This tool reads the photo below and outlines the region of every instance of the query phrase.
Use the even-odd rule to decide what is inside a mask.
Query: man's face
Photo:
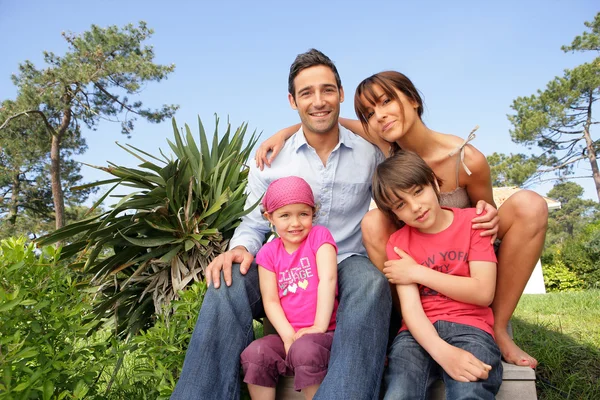
[[[315,133],[322,134],[331,132],[337,125],[340,111],[340,105],[344,98],[343,88],[338,88],[333,71],[329,67],[322,65],[318,65],[303,70],[298,74],[294,80],[295,88],[295,98],[289,93],[289,100],[292,108],[298,111],[305,133]]]

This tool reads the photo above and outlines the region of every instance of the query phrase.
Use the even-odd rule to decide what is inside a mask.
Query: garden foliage
[[[54,247],[44,247],[38,251],[23,238],[0,240],[0,344],[0,399],[80,399],[92,397],[96,392],[96,383],[103,370],[103,363],[99,361],[106,357],[107,343],[86,336],[90,326],[85,323],[86,316],[91,312],[89,295],[79,289],[79,277],[58,262],[60,254]]]
[[[77,240],[65,246],[62,253],[63,258],[75,257],[70,266],[81,271],[89,278],[89,284],[101,300],[94,309],[98,323],[107,323],[121,334],[133,334],[152,325],[154,314],[163,311],[177,295],[179,291],[194,281],[202,281],[204,269],[213,258],[225,249],[241,217],[252,209],[244,210],[248,169],[245,164],[257,139],[255,132],[245,141],[247,124],[243,124],[233,132],[229,123],[224,134],[219,138],[217,117],[211,145],[199,119],[199,143],[195,140],[188,125],[182,134],[173,119],[174,141],[167,141],[175,157],[168,157],[160,150],[160,158],[130,145],[119,146],[142,162],[137,168],[129,168],[109,163],[110,167],[96,167],[115,177],[85,186],[114,185],[97,201],[97,206],[118,186],[127,186],[135,191],[124,196],[106,212],[69,225],[42,238],[39,242],[44,245],[64,241],[68,242],[77,235]]]

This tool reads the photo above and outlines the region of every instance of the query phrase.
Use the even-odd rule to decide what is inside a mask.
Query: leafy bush
[[[585,288],[596,288],[600,287],[600,221],[589,225],[579,234],[547,249],[542,257],[542,261],[545,266],[544,272],[553,265],[561,267],[556,270],[561,271],[563,267],[567,270],[575,274],[579,280],[583,282]]]
[[[567,268],[562,261],[558,261],[554,264],[547,264],[543,266],[543,271],[545,287],[548,292],[555,292],[564,291],[581,290],[584,286],[584,282],[578,278],[577,274]]]
[[[79,280],[71,271],[58,263],[59,253],[52,247],[45,247],[37,254],[32,244],[26,244],[25,238],[0,240],[0,332],[0,399],[27,399],[32,398],[51,399],[74,399],[89,398],[96,393],[95,384],[103,368],[101,360],[106,353],[106,345],[102,342],[94,342],[92,338],[85,338],[89,328],[83,321],[92,309],[84,294],[78,290]]]
[[[199,119],[199,145],[195,141],[189,127],[185,125],[185,136],[181,135],[173,119],[174,142],[167,141],[176,158],[167,158],[161,151],[162,159],[131,146],[120,146],[141,161],[138,169],[122,167],[109,163],[110,167],[97,167],[116,177],[82,187],[115,184],[96,204],[100,204],[118,185],[132,187],[140,191],[126,195],[107,212],[69,225],[41,239],[40,244],[50,244],[80,235],[80,239],[63,248],[64,257],[78,256],[72,266],[81,270],[90,277],[90,284],[103,300],[95,309],[97,321],[115,324],[118,333],[131,335],[152,325],[154,314],[163,311],[177,295],[179,291],[194,281],[202,281],[204,269],[213,258],[224,250],[241,216],[250,210],[244,210],[248,169],[245,164],[257,139],[254,133],[245,144],[247,124],[243,124],[232,135],[230,124],[219,140],[217,117],[212,143],[210,147],[202,124]]]

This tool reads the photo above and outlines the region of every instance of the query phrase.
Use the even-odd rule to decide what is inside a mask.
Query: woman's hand
[[[491,242],[493,245],[496,240],[499,228],[499,221],[498,212],[496,208],[483,200],[479,200],[476,206],[478,217],[472,219],[472,228],[484,230],[479,236],[491,236]]]
[[[280,136],[280,130],[279,132],[267,139],[260,145],[256,151],[255,155],[256,165],[260,170],[264,170],[264,165],[270,167],[272,162],[283,147],[285,143],[285,139]],[[268,154],[270,150],[272,154]]]

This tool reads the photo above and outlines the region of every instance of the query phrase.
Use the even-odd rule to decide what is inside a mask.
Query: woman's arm
[[[292,126],[284,128],[262,142],[255,152],[255,159],[257,167],[262,171],[265,165],[270,166],[273,161],[284,146],[286,140],[288,139],[301,128],[301,124],[296,124]],[[385,156],[389,155],[390,144],[377,136],[370,135],[364,131],[361,123],[357,120],[348,119],[339,117],[339,122],[342,126],[371,143],[379,147]],[[267,156],[270,150],[271,154]]]
[[[263,267],[259,266],[259,276],[260,290],[264,306],[265,312],[269,320],[283,341],[286,353],[294,340],[295,331],[287,319],[281,305],[279,297],[276,275],[274,272],[270,271]]]
[[[322,333],[326,332],[329,326],[334,307],[337,281],[337,254],[335,248],[330,244],[326,243],[320,246],[316,254],[317,269],[319,280],[318,289],[317,304],[314,322],[312,327],[302,328],[295,333],[294,340],[295,340],[308,333]]]
[[[301,128],[301,124],[297,124],[285,128],[277,132],[272,136],[266,139],[257,149],[255,153],[255,159],[257,167],[261,170],[263,170],[265,164],[270,167],[272,162],[284,146],[285,142],[289,138]],[[272,153],[267,157],[269,150]]]
[[[378,147],[386,157],[389,155],[390,148],[390,144],[378,136],[376,135],[371,135],[367,132],[366,132],[361,123],[357,120],[343,118],[339,117],[339,122],[342,126],[351,131],[355,134],[359,136]]]
[[[499,221],[498,214],[493,197],[493,190],[491,180],[491,174],[489,165],[484,155],[472,146],[469,145],[465,147],[465,163],[471,171],[471,175],[467,175],[465,186],[472,206],[477,208],[479,216],[472,220],[474,229],[482,230],[480,236],[491,236],[491,242],[495,242],[499,227]],[[485,210],[485,213],[480,213]]]

